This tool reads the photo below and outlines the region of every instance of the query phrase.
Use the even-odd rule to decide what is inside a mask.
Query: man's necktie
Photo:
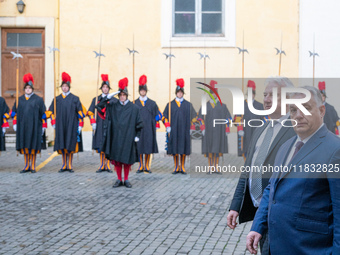
[[[302,141],[298,141],[295,146],[295,150],[291,159],[289,163],[288,162],[288,166],[292,161],[295,156],[302,147],[304,144]]]

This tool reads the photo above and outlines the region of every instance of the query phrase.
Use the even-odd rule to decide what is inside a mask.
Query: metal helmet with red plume
[[[64,84],[68,85],[70,89],[71,78],[69,74],[65,72],[63,72],[62,75],[62,81],[61,86]]]
[[[184,95],[184,86],[185,84],[183,79],[181,78],[180,78],[176,80],[176,89],[175,93],[180,92],[178,91],[182,91]]]
[[[147,88],[147,76],[143,74],[144,75],[140,76],[139,81],[139,91],[143,90],[148,91]]]
[[[319,90],[321,94],[323,94],[326,98],[326,90],[325,92],[326,86],[325,88],[326,84],[325,86],[325,81],[321,81],[323,82],[319,82],[318,85]]]
[[[127,90],[128,84],[128,78],[124,77],[126,78],[121,79],[118,84],[120,93],[123,93],[127,95],[128,97],[128,88]]]
[[[109,79],[108,74],[101,74],[102,82],[100,89],[102,89],[103,85],[107,85],[109,89],[111,89]]]
[[[33,84],[34,84],[34,80],[32,74],[30,73],[28,73],[23,76],[24,88],[27,86],[29,86],[33,89],[34,89]]]

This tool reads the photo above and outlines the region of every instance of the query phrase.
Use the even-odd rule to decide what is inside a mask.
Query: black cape
[[[155,101],[152,100],[148,98],[145,102],[144,101],[145,106],[143,106],[138,97],[138,99],[135,100],[135,104],[140,110],[141,117],[143,121],[143,128],[141,132],[140,139],[141,140],[137,143],[138,153],[141,154],[149,154],[158,153],[158,149],[156,135],[156,117],[159,113],[159,109]]]
[[[17,120],[16,143],[16,150],[27,149],[31,150],[33,149],[37,151],[42,149],[46,149],[46,139],[45,134],[46,133],[42,134],[42,119],[45,113],[46,109],[43,99],[35,94],[33,94],[27,101],[24,94],[19,97],[18,105],[18,109],[16,109],[16,102],[11,111],[16,112]]]
[[[98,110],[97,112],[96,125],[96,129],[92,139],[92,149],[95,150],[101,151],[103,139],[104,127],[104,121],[98,114]],[[95,113],[95,99],[97,98],[93,98],[91,105],[88,110],[88,111],[92,111],[90,112]],[[99,95],[98,98],[97,104],[101,102],[103,99],[102,95]]]
[[[243,150],[241,150],[241,136],[238,135],[238,156],[242,156],[242,155],[246,156],[246,153],[250,144],[251,139],[253,134],[256,129],[256,127],[251,127],[248,125],[248,121],[251,120],[259,120],[257,121],[252,121],[250,124],[254,126],[260,126],[261,124],[261,120],[263,120],[263,117],[259,115],[252,113],[249,109],[247,100],[244,100],[244,110],[243,121],[246,120],[246,125],[243,130],[244,131],[243,142]],[[254,108],[258,110],[263,110],[263,104],[255,100],[254,99],[253,104]]]
[[[337,126],[336,124],[339,119],[339,117],[334,107],[331,105],[327,103],[325,103],[326,112],[324,118],[324,122],[327,127],[331,132],[335,133]]]
[[[215,153],[228,153],[228,138],[226,134],[226,125],[217,125],[213,126],[214,122],[214,119],[226,119],[231,118],[230,113],[225,104],[221,105],[218,100],[214,108],[213,108],[210,102],[207,102],[207,114],[202,116],[201,109],[199,110],[198,117],[204,120],[205,130],[205,134],[202,138],[202,154]]]
[[[182,154],[191,155],[191,145],[190,132],[191,120],[196,117],[197,114],[194,109],[191,103],[184,99],[179,108],[177,104],[174,99],[171,103],[171,118],[170,123],[171,129],[169,141],[167,147],[167,153],[172,155],[177,154]],[[163,113],[164,117],[169,120],[169,103],[168,103]]]
[[[78,135],[79,117],[77,112],[82,111],[82,105],[79,98],[71,93],[64,98],[60,95],[56,97],[57,116],[56,119],[55,138],[54,151],[62,150],[65,149],[69,151],[75,151],[78,138],[80,140],[78,143],[78,152],[83,152],[82,139],[82,134]],[[48,110],[54,114],[54,98]]]
[[[3,97],[0,97],[0,128],[3,124],[3,117],[5,113],[9,114],[9,108],[6,103]],[[3,134],[1,129],[0,140],[0,151],[4,151],[6,150],[5,143],[5,136]]]
[[[110,100],[102,100],[97,106],[98,110],[106,109],[106,117],[104,123],[104,131],[102,149],[107,159],[126,164],[133,164],[139,161],[136,142],[134,141],[135,137],[140,137],[141,131],[143,127],[143,122],[141,117],[139,108],[130,101],[123,107],[117,99],[113,98]]]

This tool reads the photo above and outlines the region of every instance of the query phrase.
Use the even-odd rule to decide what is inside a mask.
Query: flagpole
[[[281,74],[281,64],[282,52],[281,54],[282,50],[282,31],[281,33],[281,41],[280,52],[281,50],[279,57],[279,77]]]
[[[169,120],[169,125],[171,122],[171,40],[170,43],[170,52],[169,56],[170,54],[169,63],[169,114],[168,112]]]
[[[100,40],[100,46],[99,51],[98,64],[97,81],[96,93],[95,104],[95,105],[96,106],[98,102],[98,98],[99,84],[100,67],[101,53],[102,55],[101,51],[102,39],[102,35],[101,33]],[[95,113],[94,111],[95,118],[96,124],[97,122],[97,108],[95,107]]]
[[[315,85],[315,81],[314,83],[315,79],[315,53],[314,55],[315,51],[315,34],[314,32],[313,39],[313,88]]]
[[[17,61],[16,76],[16,111],[18,111],[18,106],[19,90],[19,59],[17,56]],[[19,38],[19,34],[17,34],[17,55],[19,52],[18,53]]]
[[[244,95],[244,51],[242,51],[242,92]],[[243,32],[243,40],[242,49],[244,49],[244,29]]]
[[[135,103],[135,54],[133,54],[133,103]],[[134,33],[133,35],[133,51],[134,49]]]

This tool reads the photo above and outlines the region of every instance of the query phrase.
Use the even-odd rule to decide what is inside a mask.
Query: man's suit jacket
[[[241,173],[241,175],[237,186],[235,191],[234,196],[229,209],[239,212],[239,222],[241,223],[253,220],[255,214],[257,209],[253,204],[250,196],[248,182],[249,177],[249,173]],[[282,144],[295,135],[294,128],[282,127],[274,139],[270,147],[267,155],[265,160],[263,164],[265,166],[273,166],[274,162],[277,152]],[[256,143],[261,135],[265,129],[272,122],[267,122],[265,125],[255,131],[251,140],[250,145],[248,149],[247,155],[248,155],[245,162],[245,166],[251,166],[251,164],[255,150]],[[272,173],[268,172],[263,175],[262,185],[263,190],[268,184],[271,174]]]
[[[293,167],[289,172],[283,173],[274,173],[269,184],[265,190],[251,229],[263,235],[268,231],[270,250],[272,255],[279,254],[287,254],[291,255],[312,254],[318,255],[323,254],[340,254],[340,179],[338,179],[340,174],[336,168],[340,166],[340,139],[330,132],[325,125],[315,133],[300,150],[292,160],[289,166],[296,166],[296,172]],[[293,137],[284,144],[283,144],[278,153],[275,162],[276,166],[284,165],[287,157],[297,137]],[[311,170],[314,163],[317,170],[317,164],[326,164],[328,170],[332,166],[334,172],[304,172],[300,173],[300,167],[304,168],[308,165]]]

